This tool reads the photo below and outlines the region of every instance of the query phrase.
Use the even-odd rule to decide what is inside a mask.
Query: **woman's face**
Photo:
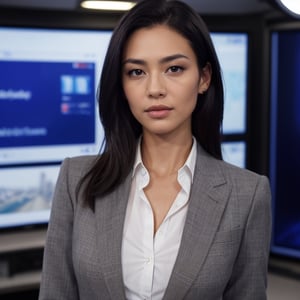
[[[191,115],[196,105],[198,93],[202,93],[207,90],[210,82],[211,75],[210,66],[208,65],[199,72],[196,56],[188,41],[181,35],[166,25],[158,25],[154,27],[139,29],[130,36],[125,46],[123,57],[123,67],[122,76],[123,88],[131,110],[134,116],[143,128],[143,135],[148,134],[163,135],[176,133],[191,134]]]

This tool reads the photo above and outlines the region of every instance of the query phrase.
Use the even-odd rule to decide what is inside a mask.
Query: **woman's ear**
[[[200,80],[198,92],[201,94],[203,94],[206,92],[210,85],[211,79],[211,73],[212,75],[211,66],[209,62],[205,65],[205,67],[201,69]]]

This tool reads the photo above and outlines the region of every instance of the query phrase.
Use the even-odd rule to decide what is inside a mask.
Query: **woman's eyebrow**
[[[181,54],[175,54],[173,55],[167,56],[160,59],[159,62],[160,63],[165,63],[170,62],[174,60],[182,58],[186,59],[190,59],[185,55]],[[124,60],[122,64],[124,65],[128,63],[140,65],[146,65],[146,61],[142,59],[129,58],[125,60]]]
[[[165,63],[170,62],[174,60],[182,58],[186,59],[190,59],[185,55],[181,54],[175,54],[173,55],[167,56],[159,60],[161,64],[162,63]]]
[[[142,65],[146,65],[146,61],[141,59],[127,58],[129,59],[124,60],[122,64],[124,65],[128,63],[133,64]]]

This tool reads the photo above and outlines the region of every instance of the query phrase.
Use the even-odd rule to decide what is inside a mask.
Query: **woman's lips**
[[[145,111],[148,115],[149,117],[153,118],[157,118],[159,119],[167,117],[170,113],[172,109],[172,108],[162,105],[158,105],[160,106],[152,106],[146,109]]]

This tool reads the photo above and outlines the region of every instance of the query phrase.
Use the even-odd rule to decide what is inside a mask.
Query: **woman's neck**
[[[192,147],[193,142],[192,135],[188,135],[184,137],[180,138],[170,138],[168,139],[160,137],[154,136],[146,136],[148,135],[142,137],[141,149],[142,159],[145,166],[150,173],[158,177],[162,177],[169,176],[177,172],[184,164],[187,159]]]

